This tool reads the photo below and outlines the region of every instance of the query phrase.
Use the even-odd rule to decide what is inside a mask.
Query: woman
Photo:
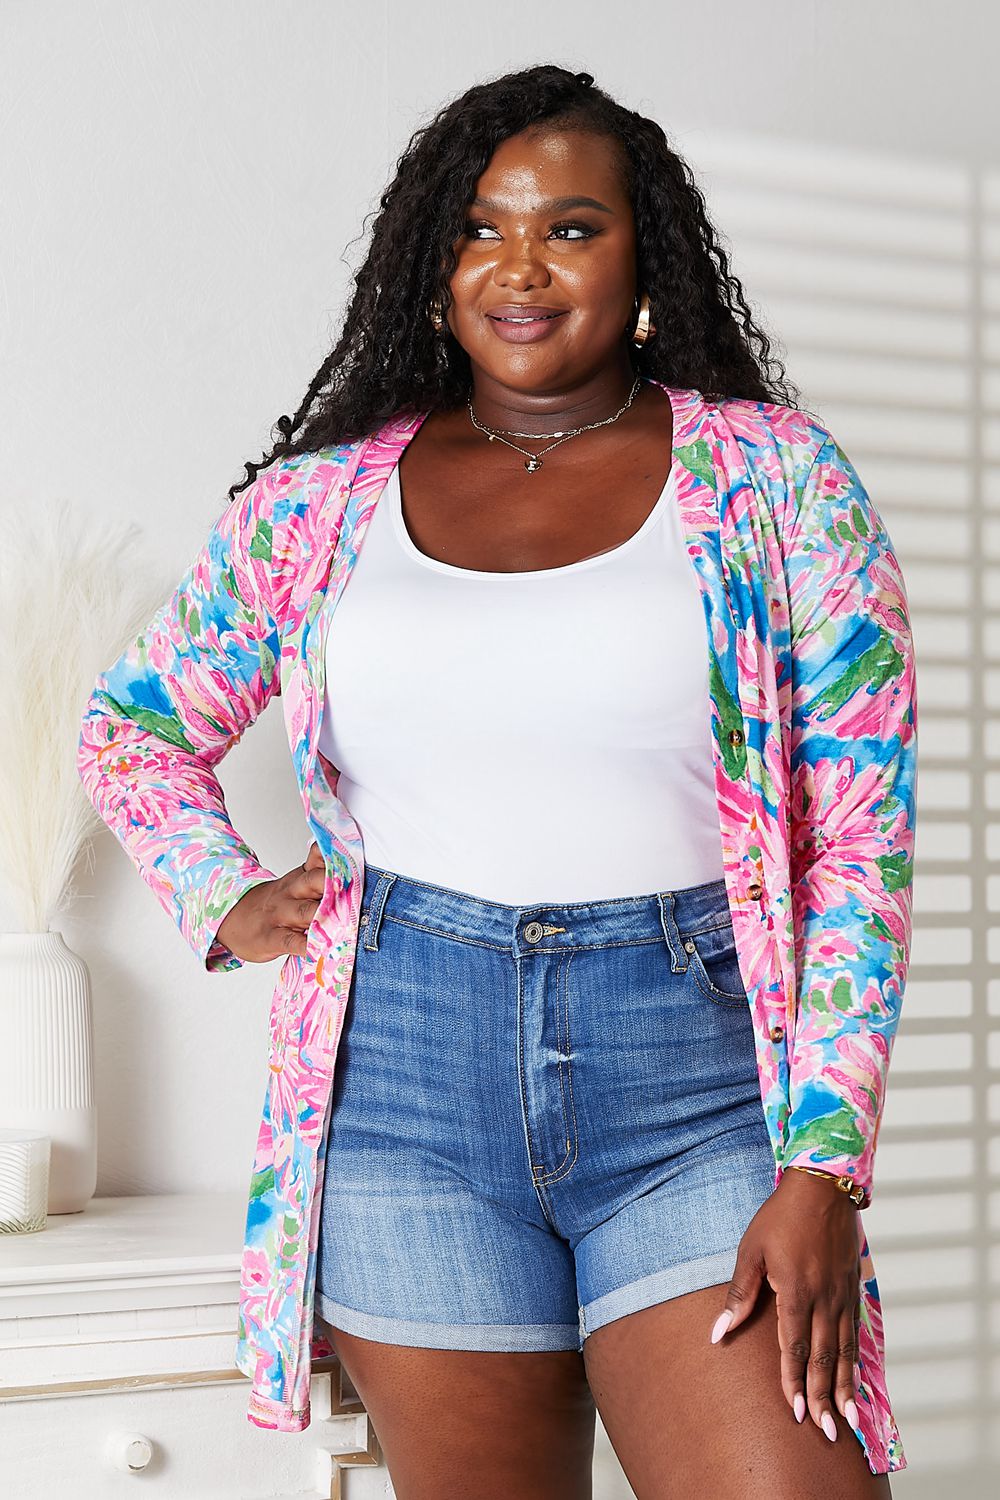
[[[655,123],[617,105],[586,76],[543,65],[470,89],[413,138],[384,197],[342,336],[271,453],[249,471],[189,572],[146,631],[98,681],[81,730],[79,770],[95,804],[210,972],[285,956],[273,997],[267,1089],[247,1219],[237,1363],[251,1377],[250,1420],[292,1432],[308,1425],[311,1358],[335,1349],[372,1415],[398,1496],[589,1496],[596,1407],[637,1495],[884,1496],[905,1459],[886,1390],[879,1292],[862,1224],[910,944],[916,701],[906,590],[883,522],[837,442],[776,377],[692,178]],[[313,844],[302,867],[275,876],[231,827],[214,767],[279,692]]]

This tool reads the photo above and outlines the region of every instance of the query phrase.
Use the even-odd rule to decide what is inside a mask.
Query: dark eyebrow
[[[537,207],[538,212],[567,212],[577,208],[589,208],[613,215],[613,210],[598,200],[585,196],[567,196],[542,201]],[[490,212],[499,213],[504,212],[504,205],[494,200],[476,197],[470,206],[484,209]]]

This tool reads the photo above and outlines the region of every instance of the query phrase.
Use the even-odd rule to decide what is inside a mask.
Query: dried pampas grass
[[[64,501],[48,502],[33,511],[20,504],[0,507],[0,620],[4,645],[0,655],[0,879],[25,932],[43,932],[76,895],[71,878],[73,868],[98,818],[77,775],[76,752],[83,713],[100,671],[109,666],[149,621],[167,592],[139,554],[140,528],[134,523],[96,523]]]

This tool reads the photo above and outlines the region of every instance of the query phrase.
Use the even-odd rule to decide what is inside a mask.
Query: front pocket
[[[715,928],[685,935],[684,943],[689,959],[689,969],[700,989],[714,1002],[734,1006],[746,1006],[748,1001],[739,966],[735,938],[731,920]]]

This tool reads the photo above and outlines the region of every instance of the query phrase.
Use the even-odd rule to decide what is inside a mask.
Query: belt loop
[[[675,897],[673,892],[659,892],[657,898],[660,910],[661,922],[665,940],[671,955],[671,969],[673,973],[686,973],[688,961],[674,916]]]
[[[379,933],[389,892],[396,878],[395,872],[383,872],[379,876],[374,887],[365,913],[364,946],[367,951],[377,951]]]

